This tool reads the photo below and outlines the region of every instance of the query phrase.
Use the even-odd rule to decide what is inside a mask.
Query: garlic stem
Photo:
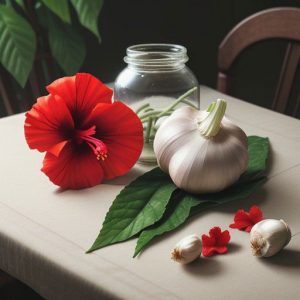
[[[136,114],[140,113],[141,111],[150,106],[150,105],[151,104],[147,103],[141,106],[136,110]]]
[[[199,130],[202,135],[207,138],[210,138],[218,134],[219,131],[221,126],[221,122],[225,113],[226,109],[226,101],[222,100],[223,99],[218,99],[216,103],[212,108],[212,109],[209,113],[199,124]],[[208,108],[211,109],[211,107]]]
[[[150,112],[143,114],[145,115],[140,116],[140,118],[141,120],[146,118],[150,116],[154,116],[160,113],[162,111],[152,111]]]
[[[187,97],[194,92],[197,88],[198,87],[195,87],[191,89],[182,95],[174,102],[168,107],[157,116],[158,118],[164,116],[165,114],[166,113],[170,111],[174,108]]]
[[[149,116],[143,119],[141,117],[141,120],[144,125],[145,136],[144,139],[145,143],[150,143],[150,140],[153,141],[155,136],[155,134],[157,130],[155,127],[155,124],[157,120],[157,117],[153,116]],[[167,116],[171,115],[172,112],[167,112],[165,116]]]
[[[152,139],[153,139],[155,134],[156,129],[154,127],[155,124],[158,119],[162,117],[171,115],[174,111],[176,106],[180,103],[184,103],[194,108],[194,109],[198,109],[198,107],[191,102],[185,99],[187,97],[194,92],[197,88],[198,87],[194,87],[181,96],[176,100],[168,107],[164,110],[155,110],[151,107],[149,103],[147,103],[143,105],[136,110],[137,115],[138,114],[141,121],[144,125],[145,134],[144,139],[145,143],[149,143],[151,138]]]
[[[215,108],[216,102],[212,102],[209,106],[206,111],[209,112],[210,112]]]
[[[191,102],[191,101],[184,99],[180,102],[183,103],[184,103],[188,105],[193,108],[198,110],[198,107]]]
[[[147,108],[143,110],[145,113],[150,111],[154,111],[154,109],[150,107],[148,108]]]
[[[150,118],[149,116],[147,126],[146,125],[145,139],[145,143],[149,143],[150,141],[150,135],[152,127],[153,120],[151,116]]]

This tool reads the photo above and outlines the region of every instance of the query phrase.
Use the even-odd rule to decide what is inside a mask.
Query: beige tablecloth
[[[47,299],[174,299],[252,299],[300,299],[300,235],[294,237],[286,249],[276,256],[268,259],[256,259],[251,254],[249,246],[249,234],[231,229],[232,241],[228,254],[199,260],[192,264],[184,267],[170,260],[170,251],[179,239],[193,233],[199,234],[207,232],[213,226],[218,225],[225,229],[231,223],[235,211],[241,207],[247,209],[254,203],[260,205],[267,218],[281,218],[287,221],[294,232],[300,231],[300,121],[241,101],[218,93],[208,87],[201,87],[201,105],[204,109],[210,101],[220,97],[228,99],[228,116],[249,134],[269,136],[272,147],[270,163],[269,179],[262,189],[248,199],[213,209],[195,217],[177,231],[159,238],[136,259],[132,258],[136,240],[132,240],[105,248],[88,255],[84,253],[93,242],[98,233],[107,211],[115,197],[125,184],[144,171],[138,165],[126,176],[109,183],[85,190],[60,192],[40,171],[43,156],[36,151],[29,150],[24,140],[23,131],[24,114],[0,119],[0,269],[23,281]]]

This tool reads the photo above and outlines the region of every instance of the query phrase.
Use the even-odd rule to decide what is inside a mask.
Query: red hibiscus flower
[[[112,101],[112,90],[90,74],[83,74],[61,78],[50,84],[47,88],[49,94],[39,98],[30,111],[26,113],[26,118],[24,127],[26,140],[30,148],[46,153],[43,163],[42,171],[46,174],[53,183],[63,188],[78,189],[97,185],[104,179],[110,179],[125,174],[135,163],[139,157],[143,146],[143,128],[140,120],[132,110],[121,102]]]
[[[236,213],[234,219],[234,223],[229,225],[230,228],[233,228],[246,231],[246,232],[250,232],[253,226],[257,223],[263,220],[263,214],[259,207],[254,205],[250,208],[249,213],[242,209],[239,209]]]
[[[228,230],[226,230],[222,232],[220,227],[213,227],[209,232],[209,236],[208,236],[204,234],[202,236],[202,252],[203,256],[207,257],[210,256],[215,253],[222,254],[226,253],[228,250],[227,246],[230,240],[230,234]]]

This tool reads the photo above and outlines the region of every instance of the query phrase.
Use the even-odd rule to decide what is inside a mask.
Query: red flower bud
[[[202,255],[207,257],[210,256],[215,253],[222,254],[226,253],[228,250],[227,246],[230,240],[230,234],[228,230],[226,230],[222,232],[220,227],[213,227],[209,232],[209,236],[208,236],[204,234],[202,236]]]
[[[255,205],[250,208],[249,213],[242,209],[239,209],[236,213],[234,219],[234,223],[229,225],[230,228],[232,228],[247,231],[245,232],[250,232],[253,226],[257,223],[263,220],[263,214],[259,207]]]

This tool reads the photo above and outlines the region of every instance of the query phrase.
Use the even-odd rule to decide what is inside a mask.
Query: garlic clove
[[[202,249],[202,244],[200,239],[197,235],[193,234],[186,237],[179,241],[176,245],[171,254],[171,258],[175,261],[183,264],[187,264],[193,261],[197,258],[200,257]]]
[[[261,257],[270,257],[276,254],[288,244],[291,239],[291,231],[289,227],[284,220],[269,219],[261,221],[254,225],[250,233],[250,240],[252,251],[254,256]]]

